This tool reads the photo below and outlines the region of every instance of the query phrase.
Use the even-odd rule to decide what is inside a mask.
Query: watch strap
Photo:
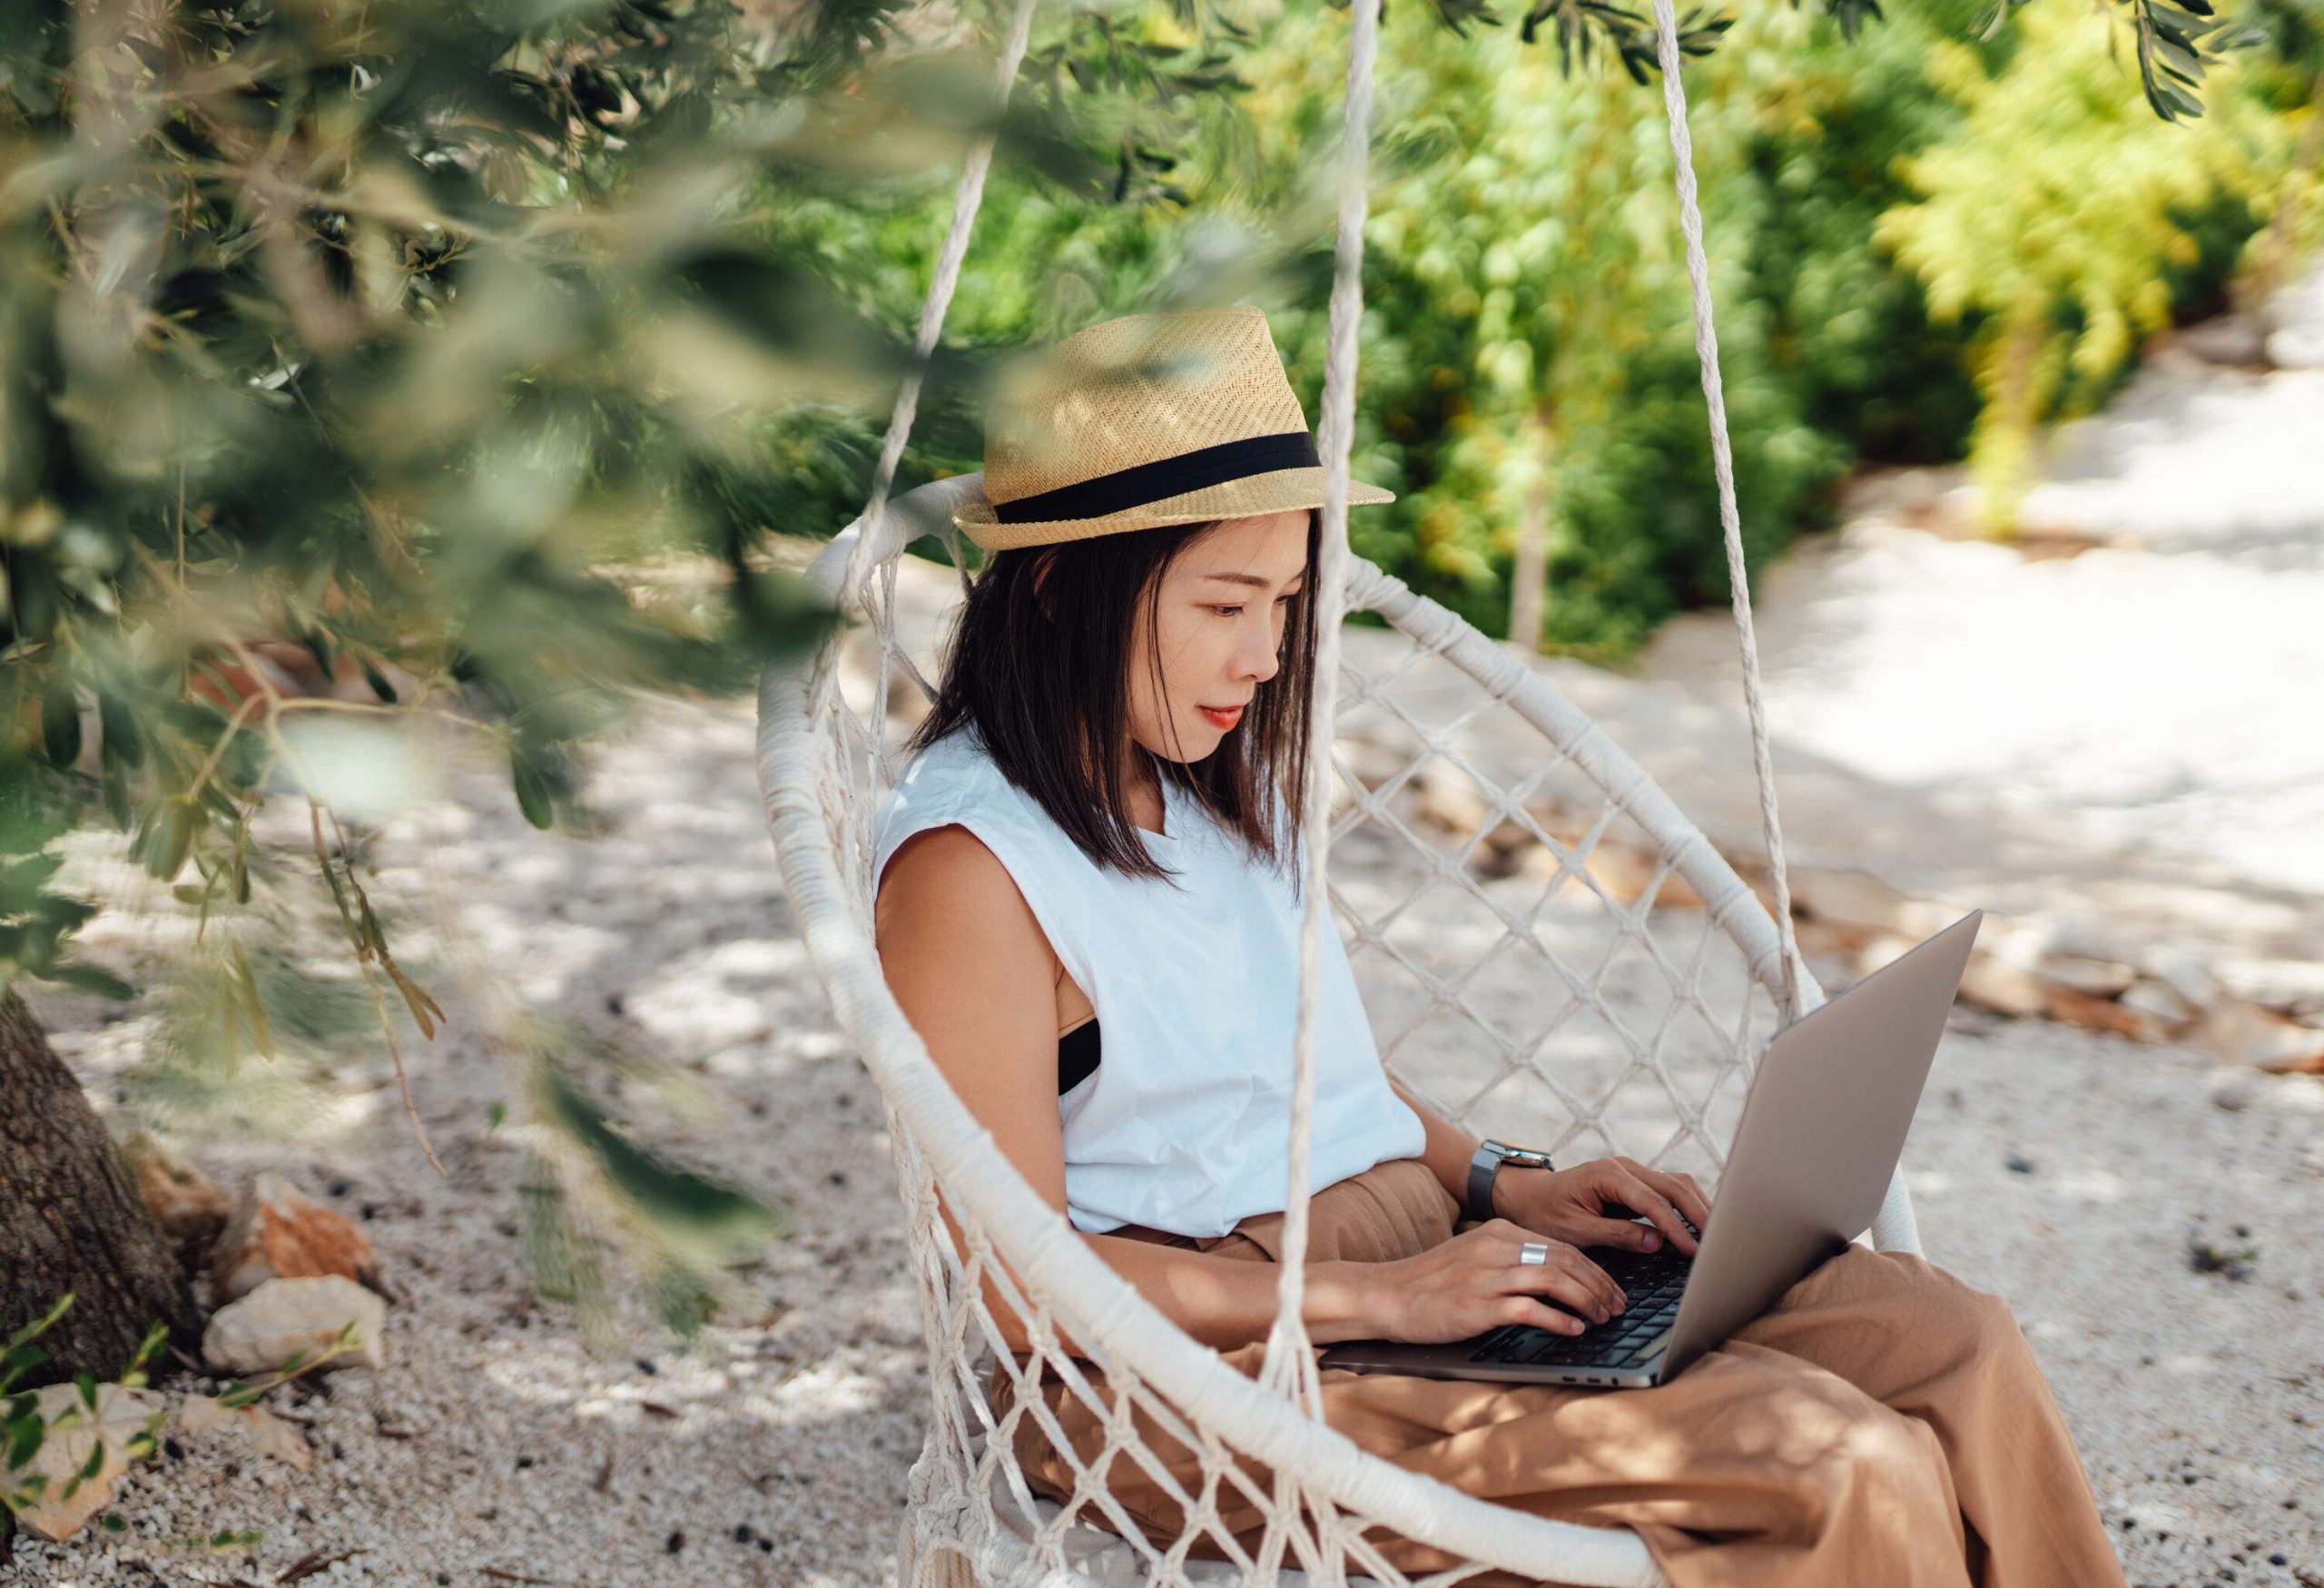
[[[1470,1164],[1467,1183],[1466,1210],[1470,1218],[1482,1223],[1496,1218],[1492,1200],[1492,1187],[1502,1164],[1514,1161],[1524,1167],[1554,1168],[1548,1153],[1489,1139],[1481,1143]]]

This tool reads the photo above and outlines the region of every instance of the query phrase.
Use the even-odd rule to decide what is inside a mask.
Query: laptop
[[[1749,1088],[1708,1223],[1690,1258],[1666,1243],[1652,1254],[1595,1247],[1587,1253],[1626,1292],[1628,1309],[1574,1336],[1514,1324],[1460,1341],[1433,1346],[1361,1340],[1334,1346],[1320,1358],[1320,1366],[1446,1378],[1642,1388],[1667,1382],[1773,1304],[1791,1286],[1870,1227],[1890,1182],[1982,919],[1980,909],[1933,936],[1779,1032],[1769,1044]]]

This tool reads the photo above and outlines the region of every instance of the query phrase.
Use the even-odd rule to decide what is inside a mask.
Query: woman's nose
[[[1278,647],[1270,625],[1254,637],[1246,640],[1244,654],[1237,658],[1238,671],[1256,683],[1265,683],[1273,677],[1280,668]]]

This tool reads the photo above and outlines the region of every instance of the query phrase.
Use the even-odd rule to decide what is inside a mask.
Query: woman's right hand
[[[1508,1324],[1530,1325],[1571,1336],[1626,1309],[1623,1291],[1602,1269],[1571,1244],[1545,1238],[1505,1218],[1482,1223],[1414,1257],[1371,1266],[1372,1311],[1383,1338],[1406,1343],[1435,1344],[1464,1339]],[[1518,1261],[1522,1247],[1530,1241],[1548,1246],[1547,1263],[1531,1266]],[[1547,1306],[1541,1297],[1551,1297],[1573,1312]]]

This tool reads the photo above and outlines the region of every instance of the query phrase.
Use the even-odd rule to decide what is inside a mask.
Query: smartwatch
[[[1498,1217],[1492,1208],[1492,1192],[1499,1169],[1505,1164],[1522,1168],[1554,1169],[1548,1153],[1489,1139],[1481,1144],[1470,1164],[1467,1184],[1467,1211],[1470,1218],[1482,1223]]]

